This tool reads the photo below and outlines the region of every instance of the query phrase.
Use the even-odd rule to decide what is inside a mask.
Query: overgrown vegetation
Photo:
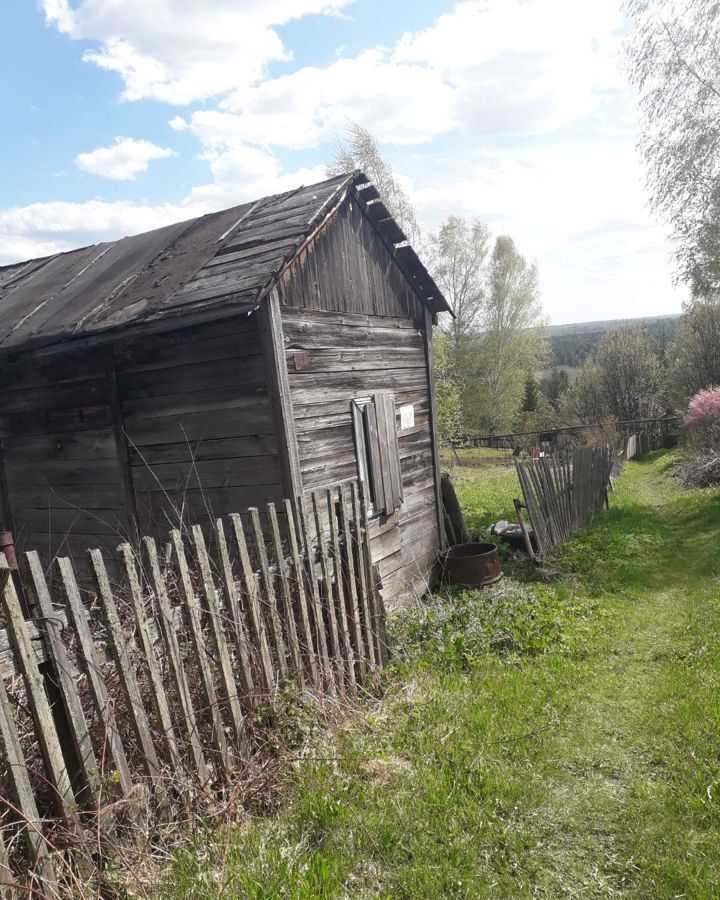
[[[198,834],[195,843],[177,854],[159,893],[164,897],[313,898],[563,897],[712,898],[720,893],[720,737],[720,600],[717,589],[720,566],[715,539],[720,491],[680,491],[671,474],[675,456],[656,454],[642,462],[629,464],[612,497],[612,507],[536,574],[505,564],[512,576],[491,592],[444,598],[402,614],[392,625],[398,648],[382,700],[370,700],[321,738],[310,739],[289,759],[281,811],[272,817],[245,815],[238,825]],[[489,471],[461,472],[459,489],[467,502],[479,487],[473,515],[478,524],[501,517],[512,491],[507,470],[493,470],[496,500],[483,486]]]

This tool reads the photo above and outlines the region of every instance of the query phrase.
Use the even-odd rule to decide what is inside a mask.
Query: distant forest
[[[601,321],[548,327],[547,332],[556,360],[556,366],[569,369],[578,369],[591,354],[603,333],[609,329],[620,324],[620,320]],[[661,345],[668,344],[674,340],[680,321],[679,315],[643,319],[629,320],[634,324],[643,325]]]

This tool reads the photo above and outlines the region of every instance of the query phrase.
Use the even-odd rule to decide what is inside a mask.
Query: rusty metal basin
[[[444,568],[447,581],[462,587],[477,589],[494,583],[502,578],[502,574],[497,546],[491,543],[473,542],[455,546],[446,551],[444,555]]]

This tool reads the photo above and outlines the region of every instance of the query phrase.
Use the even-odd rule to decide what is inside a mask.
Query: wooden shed
[[[120,540],[143,534],[163,536],[180,521],[204,524],[218,516],[358,478],[365,482],[370,509],[373,559],[379,565],[385,599],[396,599],[429,576],[443,539],[437,449],[433,427],[432,322],[448,305],[373,186],[358,172],[136,236],[0,268],[0,530],[12,530],[19,550],[36,549],[47,559],[66,554],[80,561],[89,545],[112,553]]]

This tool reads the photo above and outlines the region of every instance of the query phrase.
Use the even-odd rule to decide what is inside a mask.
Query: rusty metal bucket
[[[477,589],[494,583],[502,578],[502,574],[497,546],[491,543],[472,542],[455,546],[446,551],[444,555],[444,568],[446,580],[451,583],[463,587]]]

